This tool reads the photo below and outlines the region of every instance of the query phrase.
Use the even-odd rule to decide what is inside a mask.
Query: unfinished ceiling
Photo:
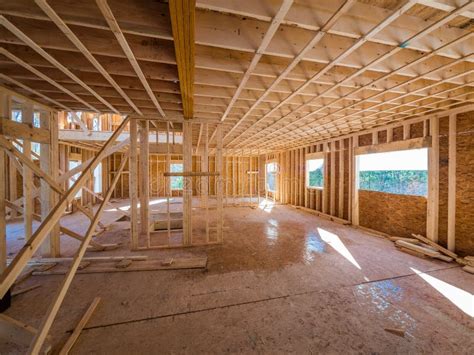
[[[18,0],[14,1],[2,0],[0,4],[0,52],[0,83],[60,110],[80,110],[154,116],[179,121],[183,116],[210,123],[209,134],[215,132],[216,122],[223,122],[224,147],[272,150],[301,146],[308,143],[365,129],[393,121],[427,114],[473,102],[473,25],[474,12],[472,1],[383,1],[237,0],[233,1],[201,0],[196,2],[194,27],[192,8],[182,26],[191,24],[190,37],[193,43],[177,47],[175,23],[180,22],[179,9],[170,9],[168,2],[138,0],[126,1]],[[194,133],[194,146],[200,139],[202,130]]]

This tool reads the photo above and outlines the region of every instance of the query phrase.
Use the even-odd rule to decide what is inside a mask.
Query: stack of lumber
[[[462,266],[464,271],[474,274],[474,256],[468,256],[461,258],[455,253],[445,248],[423,236],[416,234],[412,234],[413,238],[393,237],[388,238],[395,243],[396,247],[405,252],[414,255],[425,258],[429,257],[449,262],[455,261]]]

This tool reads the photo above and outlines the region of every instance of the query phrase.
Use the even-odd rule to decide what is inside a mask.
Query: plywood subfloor
[[[225,208],[225,243],[220,246],[142,252],[152,257],[189,256],[208,256],[208,271],[186,270],[77,275],[51,332],[55,345],[65,340],[75,324],[95,296],[102,296],[102,301],[71,353],[193,353],[414,353],[465,354],[472,353],[474,341],[474,321],[468,314],[474,288],[474,277],[452,264],[418,258],[396,250],[391,242],[286,206],[273,206],[268,204],[259,208],[235,207]],[[7,314],[35,326],[39,323],[47,308],[52,291],[60,282],[62,276],[38,276],[28,279],[24,287],[40,283],[42,287],[16,297]],[[105,242],[129,239],[126,222],[119,222],[100,238]],[[404,338],[384,331],[387,327],[407,330]],[[122,249],[107,254],[126,254]]]

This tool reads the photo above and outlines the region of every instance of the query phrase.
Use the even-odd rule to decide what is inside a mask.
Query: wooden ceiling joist
[[[194,94],[194,89],[195,45],[195,0],[169,0],[169,6],[170,16],[174,41],[174,45],[182,100],[184,117],[189,119],[193,118]]]
[[[15,35],[58,69],[73,80],[80,85],[89,92],[101,102],[114,112],[119,113],[115,108],[93,90],[74,74],[68,69],[43,49],[36,43],[11,22],[7,20],[4,16],[0,15],[0,23]]]
[[[278,84],[289,74],[304,57],[323,37],[344,13],[353,5],[354,1],[348,0],[334,13],[310,41],[305,46],[286,68],[267,89],[245,114],[238,121],[224,136],[224,140],[229,137],[232,132],[240,125],[250,112],[258,106],[269,93],[273,91]],[[232,140],[229,144],[233,142]]]
[[[465,4],[444,17],[443,19],[430,25],[400,44],[398,47],[395,47],[385,54],[379,58],[385,59],[400,51],[405,47],[404,43],[413,42],[435,30],[451,20],[470,7],[471,4]],[[365,37],[371,37],[389,23],[393,21],[403,12],[407,11],[413,5],[411,2],[407,2],[403,7],[396,11],[388,18],[383,21],[370,32]],[[288,98],[284,100],[267,114],[253,124],[250,128],[255,126],[284,104],[289,99]],[[278,120],[272,124],[268,126],[263,130],[259,130],[258,135],[265,137],[268,130],[274,127],[278,124]],[[380,60],[378,58],[356,72],[358,76],[363,71],[375,64]],[[257,142],[253,134],[242,141],[238,142],[242,145],[251,140],[254,144]],[[306,104],[302,104],[296,109],[282,117],[283,119],[293,114]],[[308,81],[290,96],[295,95],[303,89],[308,83]],[[333,87],[329,87],[326,91],[333,91],[337,84]],[[343,53],[352,52],[352,47]],[[241,134],[232,141],[241,138],[242,134]],[[357,46],[361,39],[353,46]],[[305,114],[300,120],[306,118]],[[320,95],[318,95],[310,101],[312,101]],[[260,141],[266,138],[263,138],[257,141]],[[352,79],[352,76],[347,77]],[[347,79],[342,80],[346,81]]]
[[[15,56],[0,46],[0,54],[4,55],[16,63],[20,65],[34,74],[38,77],[59,89],[69,95],[77,101],[81,103],[93,111],[98,112],[96,108],[85,101],[55,81],[33,67],[19,58]]]
[[[113,13],[106,0],[95,0],[104,17],[108,25],[115,36],[122,49],[136,73],[139,79],[156,108],[162,117],[165,117],[166,115],[159,103],[153,91],[144,75],[142,70],[119,25],[115,18]]]
[[[51,103],[56,106],[61,108],[67,111],[71,111],[71,109],[70,108],[55,100],[27,86],[20,82],[1,73],[0,74],[0,78],[4,80],[8,81],[21,88],[28,92],[45,100]]]
[[[111,76],[104,68],[95,58],[80,40],[68,26],[64,22],[47,2],[46,0],[35,0],[35,2],[47,15],[70,40],[78,49],[90,62],[104,77],[117,91],[127,102],[133,109],[137,114],[141,115],[142,113],[129,97],[115,81]]]

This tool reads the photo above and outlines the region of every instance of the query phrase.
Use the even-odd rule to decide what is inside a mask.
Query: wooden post
[[[93,170],[103,158],[108,150],[116,140],[130,120],[127,116],[120,125],[114,132],[87,166],[73,185],[60,199],[56,205],[37,229],[31,238],[29,242],[22,247],[12,262],[0,277],[0,298],[4,296],[8,290],[13,284],[30,259],[38,249],[46,237],[51,231],[63,214],[68,204],[82,187],[89,178]]]
[[[324,171],[323,173],[324,179],[322,194],[322,212],[327,214],[328,212],[328,207],[329,185],[330,183],[328,178],[329,176],[329,168],[328,159],[329,155],[328,150],[328,145],[327,143],[323,143],[322,145],[324,157]]]
[[[439,117],[433,117],[430,122],[430,126],[432,141],[432,145],[428,152],[428,192],[427,215],[427,237],[434,242],[438,242],[438,226],[439,204]]]
[[[139,246],[138,229],[138,213],[137,209],[138,197],[138,182],[137,149],[137,139],[138,135],[137,128],[137,120],[133,119],[130,122],[130,137],[129,172],[129,178],[130,202],[131,208],[130,222],[131,224],[131,246],[132,250],[137,250]]]
[[[43,171],[51,176],[55,180],[58,178],[59,174],[58,130],[57,113],[52,113],[42,111],[44,112],[40,112],[40,127],[50,130],[50,142],[47,144],[40,144],[40,166]],[[41,216],[43,221],[47,217],[52,207],[56,205],[58,198],[57,194],[49,185],[46,181],[41,180],[40,197],[41,195]],[[41,246],[41,254],[45,257],[59,257],[60,253],[59,222],[54,227]]]
[[[359,177],[359,156],[355,154],[355,149],[358,145],[358,137],[354,135],[353,140],[353,144],[352,173],[352,182],[353,180],[352,189],[352,224],[358,226],[359,224],[359,188],[360,184]]]
[[[209,176],[200,177],[201,185],[201,191],[202,203],[205,209],[206,227],[206,242],[209,243],[209,201],[208,197],[209,193]],[[204,144],[204,149],[201,155],[201,172],[209,173],[209,132],[207,123],[200,125],[205,127],[203,132],[205,141]]]
[[[149,228],[149,120],[140,121],[140,160],[139,158],[140,166],[140,233],[146,237],[148,247],[150,243]]]
[[[456,155],[457,129],[456,125],[457,123],[457,119],[456,114],[451,114],[449,117],[449,145],[448,188],[448,220],[447,243],[447,248],[451,251],[455,252],[455,235],[456,227],[455,229],[456,219]]]
[[[338,202],[338,216],[339,218],[343,218],[344,212],[344,174],[345,170],[344,149],[344,139],[339,140],[339,181]]]
[[[215,170],[220,174],[217,177],[217,191],[216,195],[217,201],[217,242],[222,244],[223,240],[223,183],[222,160],[223,141],[222,136],[222,125],[218,123],[216,130],[216,143],[217,141],[216,153]]]
[[[73,259],[72,264],[61,284],[61,285],[48,309],[46,316],[43,320],[33,340],[29,350],[31,354],[37,354],[39,353],[54,320],[70,286],[81,261],[85,253],[100,219],[101,215],[107,204],[118,181],[126,163],[126,159],[122,159],[122,162],[113,180],[110,188],[105,195],[93,219],[90,224],[78,251]]]
[[[26,240],[30,239],[32,235],[32,215],[34,212],[34,199],[32,193],[34,185],[33,184],[33,175],[31,169],[25,165],[23,165],[23,186],[24,208],[24,213],[23,217],[24,223],[24,231]],[[22,122],[27,123],[33,125],[33,117],[34,113],[33,104],[29,102],[26,102],[23,110],[22,111]],[[31,160],[31,141],[25,139],[23,142],[23,152],[26,157]]]
[[[7,266],[6,261],[7,254],[6,231],[5,207],[6,191],[5,158],[5,152],[2,150],[0,150],[0,273],[3,273]]]
[[[336,142],[332,141],[330,145],[331,152],[330,153],[331,158],[330,179],[330,214],[333,216],[337,215],[336,214]]]
[[[183,176],[183,245],[192,245],[192,176]],[[192,123],[186,120],[183,124],[183,169],[186,173],[192,171]]]

